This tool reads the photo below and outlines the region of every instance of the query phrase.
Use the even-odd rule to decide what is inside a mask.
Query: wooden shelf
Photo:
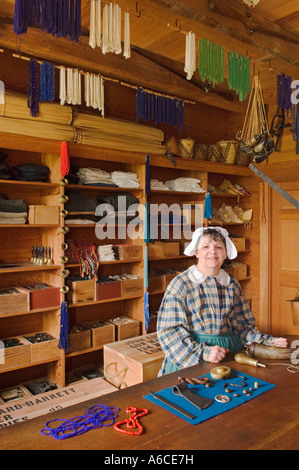
[[[0,228],[17,228],[15,229],[24,228],[26,229],[31,228],[59,228],[60,226],[56,224],[15,224],[0,224]]]
[[[0,265],[0,275],[3,274],[11,273],[32,272],[41,271],[56,270],[61,269],[61,266],[52,264],[50,265],[45,265],[39,266],[29,263],[24,263],[21,265],[17,265],[10,267],[1,267]]]
[[[132,194],[136,195],[136,197],[142,197],[143,193],[143,189],[141,188],[131,188],[113,187],[101,186],[85,185],[73,184],[69,184],[65,187],[67,191],[71,190],[72,191],[76,190],[81,191],[88,191],[92,192],[96,191],[99,193],[112,193],[125,192],[129,192]]]
[[[56,311],[61,308],[59,307],[61,306],[55,306],[57,307],[52,307],[39,309],[31,310],[23,312],[17,312],[12,315],[13,314],[1,314],[0,319],[0,320],[4,318],[12,318],[15,316],[20,316],[36,314],[41,313],[45,313],[49,312]]]
[[[55,183],[37,182],[33,182],[14,180],[4,180],[0,179],[0,185],[4,187],[13,188],[15,188],[20,191],[25,189],[38,190],[42,192],[42,194],[47,195],[54,195],[59,193],[60,189],[60,188],[59,184]]]
[[[120,297],[107,299],[94,301],[84,302],[82,302],[74,304],[69,304],[68,307],[70,309],[74,308],[83,307],[90,305],[94,305],[107,303],[114,302],[123,301],[142,297],[143,293],[142,295],[134,295],[126,297]]]

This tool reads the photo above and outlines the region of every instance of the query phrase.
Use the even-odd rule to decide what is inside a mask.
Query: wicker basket
[[[208,160],[208,151],[209,145],[205,144],[196,144],[194,150],[194,159],[199,160]]]
[[[177,142],[180,152],[179,156],[180,155],[183,158],[193,158],[194,142],[194,140],[190,138],[186,138],[188,139],[181,139]]]
[[[168,152],[178,156],[180,156],[180,149],[178,145],[175,137],[171,137],[164,143],[166,152]]]
[[[217,143],[218,144],[209,145],[208,148],[208,156],[207,160],[213,162],[225,163],[224,157],[223,154],[222,147]]]
[[[216,144],[221,147],[223,158],[222,162],[226,163],[233,164],[235,163],[236,155],[239,149],[238,144],[236,141],[221,141]]]

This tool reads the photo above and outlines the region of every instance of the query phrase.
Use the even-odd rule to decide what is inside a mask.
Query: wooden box
[[[91,331],[87,326],[83,325],[78,325],[78,331],[76,332],[70,332],[68,337],[69,345],[68,353],[76,352],[79,351],[91,348]]]
[[[156,241],[153,243],[148,243],[148,258],[158,258],[163,256],[163,243],[160,241]]]
[[[59,206],[54,206],[34,205],[29,205],[28,216],[28,223],[31,224],[59,225],[60,221]]]
[[[48,285],[47,288],[34,289],[33,287],[29,286],[23,287],[28,293],[29,298],[30,302],[30,310],[54,307],[60,307],[60,291],[59,287]]]
[[[84,366],[77,368],[74,372],[79,375],[84,379],[90,381],[88,380],[92,380],[105,377],[104,376],[103,369],[103,363],[102,365],[92,364],[88,364]]]
[[[140,335],[140,322],[137,320],[130,318],[126,316],[119,316],[121,317],[112,318],[108,320],[107,321],[111,323],[114,327],[115,331],[115,337],[116,341],[120,341],[122,340]]]
[[[28,381],[29,382],[22,383],[22,385],[30,394],[32,396],[38,395],[43,393],[47,393],[44,389],[48,388],[47,392],[48,391],[56,390],[58,388],[56,383],[52,380],[47,377],[43,377],[36,379]]]
[[[25,312],[30,310],[30,306],[29,295],[24,289],[17,287],[10,288],[0,288],[0,317],[6,315],[14,314]]]
[[[19,385],[0,390],[0,403],[2,399],[3,404],[4,403],[8,403],[12,401],[21,400],[32,396],[28,390],[22,385],[21,384]]]
[[[121,297],[124,298],[128,298],[136,296],[140,296],[143,295],[144,291],[144,282],[143,278],[137,279],[126,279],[121,281]]]
[[[67,302],[75,304],[77,303],[88,302],[96,300],[96,283],[95,279],[87,280],[83,279],[81,280],[74,280],[76,281],[68,280],[66,282],[67,286],[69,287],[69,291],[66,296]]]
[[[249,240],[242,237],[234,238],[236,237],[232,238],[231,239],[235,246],[238,252],[240,252],[244,251],[249,250]]]
[[[175,257],[180,255],[180,242],[164,242],[162,246],[162,256],[167,257]]]
[[[225,271],[229,274],[233,275],[236,279],[240,280],[246,278],[247,276],[247,265],[243,264],[242,264],[229,268],[225,268]]]
[[[134,259],[138,259],[142,258],[142,250],[141,246],[137,245],[127,245],[123,244],[125,245],[114,245],[114,249],[115,247],[118,255],[118,259],[121,260]]]
[[[31,350],[31,363],[36,363],[49,361],[54,360],[61,356],[61,352],[59,348],[58,349],[59,339],[48,332],[42,332],[38,333],[27,334],[23,336],[29,343]],[[35,336],[39,334],[46,334],[51,336],[51,339],[46,341],[42,341],[35,343],[30,342],[29,338]]]
[[[157,377],[160,368],[164,357],[164,354],[158,341],[156,333],[140,336],[110,344],[104,346],[104,370],[106,380],[114,385],[119,389],[131,386]]]
[[[20,341],[20,345],[8,348],[4,348],[4,344],[1,342],[0,357],[0,371],[8,370],[17,368],[31,363],[31,344],[22,337],[18,336],[13,336],[15,337],[7,338],[3,339],[2,342],[6,341],[9,339],[16,339]]]
[[[96,348],[103,347],[104,345],[115,341],[115,331],[113,325],[107,322],[103,321],[96,321],[92,322],[84,323],[83,326],[89,328],[91,332],[91,347]]]
[[[104,300],[112,298],[120,298],[121,296],[121,281],[111,281],[113,282],[105,283],[97,283],[96,286],[96,300]]]
[[[159,292],[163,291],[165,288],[165,276],[159,275],[161,276],[149,276],[148,281],[148,290],[150,293]]]

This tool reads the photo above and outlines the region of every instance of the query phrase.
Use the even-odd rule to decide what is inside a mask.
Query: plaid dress
[[[238,335],[243,344],[254,342],[271,345],[275,341],[272,336],[262,334],[255,326],[255,319],[247,302],[242,293],[239,282],[232,276],[221,270],[216,277],[210,277],[203,274],[194,265],[174,278],[167,287],[159,311],[157,323],[157,332],[159,341],[164,352],[165,356],[159,375],[165,374],[167,361],[171,361],[176,368],[180,369],[198,364],[202,360],[209,362],[211,347],[206,341],[199,342],[195,339],[197,335],[219,335],[231,332]]]

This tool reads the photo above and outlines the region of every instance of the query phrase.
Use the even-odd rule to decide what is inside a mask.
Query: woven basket
[[[225,162],[223,154],[222,148],[218,143],[216,144],[210,145],[208,146],[207,159],[209,161],[223,163]]]
[[[205,144],[196,144],[194,150],[194,159],[199,160],[208,160],[208,150],[209,146]]]
[[[190,138],[186,138],[188,139],[179,139],[177,143],[180,151],[179,155],[183,158],[193,158],[194,140]]]
[[[235,163],[236,155],[238,151],[238,143],[235,141],[221,141],[217,143],[221,148],[223,156],[223,162],[226,163],[233,164]]]
[[[164,143],[166,152],[168,152],[178,156],[180,155],[180,150],[175,137],[171,137]]]

